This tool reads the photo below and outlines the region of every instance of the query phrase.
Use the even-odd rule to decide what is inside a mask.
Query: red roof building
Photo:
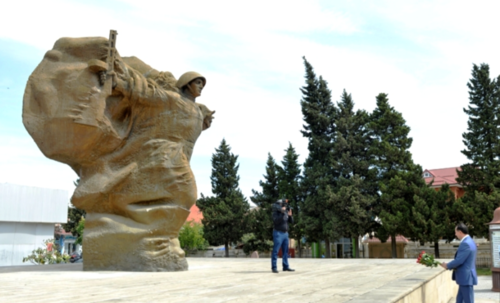
[[[432,182],[432,187],[438,190],[446,183],[449,184],[450,188],[455,194],[455,198],[461,198],[464,194],[464,190],[461,185],[457,181],[458,175],[457,170],[460,170],[460,167],[451,167],[453,168],[431,169],[425,169],[423,173],[423,177],[428,185]]]
[[[186,218],[186,222],[193,221],[196,223],[200,223],[201,225],[201,220],[203,219],[203,215],[199,208],[195,205],[193,205],[190,210],[190,213],[187,219]]]

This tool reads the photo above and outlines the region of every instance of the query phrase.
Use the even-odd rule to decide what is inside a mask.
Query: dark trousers
[[[474,298],[473,285],[459,285],[459,288],[457,296],[456,303],[474,303]]]
[[[283,269],[287,269],[289,268],[288,259],[289,237],[287,232],[283,232],[275,230],[273,230],[273,242],[274,242],[272,254],[272,269],[277,269],[277,259],[279,250],[281,247],[282,253],[282,261]]]

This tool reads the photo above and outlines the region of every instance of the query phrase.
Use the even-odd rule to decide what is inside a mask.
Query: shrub
[[[243,235],[241,240],[243,243],[243,250],[246,255],[248,255],[254,251],[263,252],[269,251],[271,250],[273,246],[273,242],[269,240],[263,240],[265,241],[257,240],[256,236],[252,233],[248,233]]]
[[[203,234],[203,226],[201,223],[197,223],[193,221],[189,221],[184,224],[179,233],[179,239],[182,250],[183,248],[185,251],[190,250],[204,250],[209,246],[208,241],[204,239]]]
[[[23,258],[23,263],[29,261],[34,264],[39,264],[37,265],[45,264],[49,264],[68,263],[70,258],[69,254],[60,254],[57,243],[54,242],[54,239],[49,239],[43,241],[45,247],[36,249],[32,251],[32,254],[27,256]]]

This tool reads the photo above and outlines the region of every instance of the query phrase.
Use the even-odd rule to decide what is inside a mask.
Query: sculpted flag
[[[87,211],[84,241],[85,269],[150,270],[182,270],[187,269],[184,253],[179,246],[177,235],[197,197],[195,180],[189,164],[195,143],[201,132],[210,126],[213,113],[204,105],[195,103],[188,86],[177,87],[177,81],[171,73],[157,71],[135,57],[123,58],[114,50],[114,41],[99,37],[85,38],[62,38],[58,40],[29,78],[24,95],[23,114],[24,125],[41,150],[48,158],[68,164],[81,177],[71,201],[77,207]],[[201,74],[190,72],[183,80],[203,79],[203,86],[207,81]]]

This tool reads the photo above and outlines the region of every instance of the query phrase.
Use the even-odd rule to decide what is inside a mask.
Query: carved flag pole
[[[110,30],[108,43],[108,47],[107,66],[108,64],[107,73],[107,78],[111,80],[111,81],[106,81],[110,84],[106,83],[106,88],[109,92],[110,96],[112,93],[112,72],[114,71],[114,63],[116,56],[116,42],[117,36],[118,34],[116,30]]]

